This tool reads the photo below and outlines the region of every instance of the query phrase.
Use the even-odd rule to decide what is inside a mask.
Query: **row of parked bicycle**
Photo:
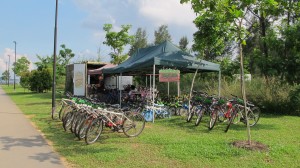
[[[170,98],[161,99],[160,102],[167,105],[170,115],[180,115],[185,117],[187,122],[191,122],[194,117],[196,118],[195,122],[195,126],[198,126],[202,120],[204,116],[209,117],[208,126],[209,130],[212,130],[217,123],[217,121],[222,122],[228,122],[224,132],[227,132],[231,125],[240,122],[247,124],[246,118],[250,126],[254,126],[258,121],[260,117],[260,112],[261,114],[260,108],[256,106],[252,103],[248,101],[246,103],[246,109],[243,100],[234,95],[233,94],[231,99],[224,98],[216,96],[215,95],[211,96],[204,92],[193,91],[193,95],[189,104],[187,100],[187,96],[179,98],[174,97]]]
[[[143,130],[145,126],[145,121],[143,116],[138,112],[129,110],[129,108],[121,108],[117,105],[109,105],[102,103],[96,101],[91,99],[74,97],[68,96],[70,97],[66,99],[62,99],[58,112],[58,117],[62,122],[63,127],[65,131],[72,131],[79,140],[84,139],[87,144],[91,144],[97,141],[103,131],[104,127],[107,127],[114,131],[123,132],[126,136],[130,137],[134,137],[139,135]]]
[[[205,115],[208,119],[209,117],[208,126],[209,130],[213,129],[217,122],[228,122],[224,132],[227,132],[230,126],[239,122],[247,123],[246,118],[250,126],[254,126],[258,121],[260,117],[260,109],[248,101],[245,109],[243,100],[233,95],[231,99],[219,98],[216,96],[210,96],[204,92],[196,92],[195,90],[189,104],[188,101],[187,96],[179,98],[175,97],[168,97],[157,99],[155,105],[144,102],[127,102],[125,106],[121,109],[119,105],[111,105],[91,99],[74,97],[68,95],[69,98],[61,100],[61,105],[58,112],[58,117],[62,120],[64,131],[70,131],[76,135],[79,140],[84,139],[87,144],[93,144],[100,136],[104,127],[107,127],[114,131],[122,132],[129,137],[134,137],[139,135],[143,130],[145,126],[145,121],[152,121],[156,118],[169,118],[172,116],[177,115],[185,117],[187,122],[191,122],[194,117],[196,118],[195,125],[198,126]]]

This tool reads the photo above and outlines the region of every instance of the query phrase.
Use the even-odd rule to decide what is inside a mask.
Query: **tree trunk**
[[[263,17],[263,13],[261,13],[260,20],[261,33],[261,37],[263,38],[262,50],[264,54],[265,58],[265,61],[264,59],[262,70],[263,70],[262,75],[263,73],[266,78],[267,78],[268,74],[267,72],[268,70],[268,49],[266,41],[265,43],[266,31],[266,20],[264,16]]]
[[[244,110],[245,118],[247,125],[247,130],[248,142],[251,147],[251,137],[250,128],[247,115],[248,115],[247,108],[246,90],[245,87],[244,72],[243,59],[242,46],[242,42],[239,43],[240,57],[240,66],[241,72],[240,70],[241,84],[241,91],[244,103]]]
[[[191,104],[190,103],[193,89],[195,78],[198,72],[199,66],[195,72],[192,82],[190,91],[189,95],[188,106],[188,115],[190,112],[191,108]]]

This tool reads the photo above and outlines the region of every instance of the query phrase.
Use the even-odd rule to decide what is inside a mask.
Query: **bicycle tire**
[[[63,121],[63,127],[65,131],[66,131],[70,130],[72,118],[74,117],[73,114],[73,112],[70,112],[69,114],[68,112]]]
[[[67,113],[72,111],[73,110],[71,106],[66,105],[65,104],[59,112],[59,118],[62,122]]]
[[[247,119],[248,117],[249,126],[253,126],[256,125],[260,118],[260,114],[261,112],[259,108],[260,107],[255,107],[251,108],[248,112]],[[244,124],[247,124],[245,121]]]
[[[192,108],[188,114],[187,115],[186,121],[189,122],[191,121],[194,115],[194,107],[192,107]]]
[[[85,138],[86,131],[88,127],[92,122],[94,119],[95,118],[89,117],[87,118],[82,122],[78,131],[78,136],[77,136],[80,141],[82,139]]]
[[[177,111],[176,107],[172,106],[170,107],[169,107],[167,111],[169,111],[170,115],[172,116],[177,114],[176,109]]]
[[[184,107],[180,107],[178,110],[178,115],[181,116],[186,117],[188,113],[188,109]]]
[[[82,122],[84,122],[87,116],[85,114],[81,114],[80,117],[76,122],[74,132],[75,136],[78,137],[79,135],[80,125],[81,127]]]
[[[129,114],[125,119],[123,123],[123,130],[124,134],[128,137],[135,137],[139,135],[143,130],[145,126],[145,121],[144,117],[140,114]]]
[[[71,122],[71,126],[70,131],[75,134],[75,130],[76,124],[80,117],[79,118],[80,114],[81,113],[76,112],[75,114],[74,112],[74,116]]]
[[[216,121],[218,117],[218,111],[214,110],[213,110],[210,115],[210,119],[208,127],[210,131],[211,130],[214,128],[214,127],[216,123]]]
[[[228,132],[230,125],[234,123],[233,122],[236,117],[237,113],[235,112],[234,111],[231,115],[231,116],[227,125],[225,129],[225,132]]]
[[[85,139],[86,144],[90,145],[91,144],[95,143],[98,139],[100,136],[103,130],[103,120],[100,118],[93,120],[86,130]]]
[[[204,114],[202,113],[204,113],[203,109],[204,111],[203,107],[202,110],[201,108],[198,114],[196,111],[197,117],[197,118],[195,122],[195,126],[198,126],[200,123],[202,119]],[[198,108],[198,110],[199,110],[199,109]]]

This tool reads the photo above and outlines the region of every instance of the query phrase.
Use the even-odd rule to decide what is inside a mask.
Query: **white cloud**
[[[9,48],[5,48],[4,53],[3,53],[1,58],[0,59],[0,69],[1,73],[0,75],[2,75],[2,74],[6,69],[7,71],[7,66],[9,63],[10,61],[10,67],[9,65],[10,69],[9,67],[12,76],[13,72],[11,68],[13,67],[13,63],[15,62],[15,53],[13,49]],[[29,66],[29,68],[31,71],[34,67],[33,63],[29,60],[29,57],[25,54],[18,54],[17,52],[16,58],[17,60],[23,56],[24,56],[31,62]],[[10,54],[10,59],[9,57]]]
[[[126,19],[130,20],[140,16],[143,16],[138,19],[146,20],[145,19],[152,21],[148,25],[153,25],[157,26],[163,24],[170,24],[178,26],[190,27],[194,28],[193,20],[197,17],[196,16],[191,8],[191,4],[180,4],[180,0],[122,0],[121,3],[119,1],[105,0],[74,0],[75,4],[81,9],[87,12],[87,18],[82,22],[85,26],[97,28],[103,23],[119,24]],[[132,21],[133,22],[139,22],[139,20]]]
[[[133,29],[140,27],[145,28],[148,34],[148,41],[150,44],[153,39],[153,33],[160,25],[164,24],[168,25],[168,30],[172,37],[173,43],[177,43],[182,36],[187,36],[190,41],[192,41],[192,34],[197,30],[193,22],[196,16],[191,8],[191,4],[180,4],[180,0],[100,0],[73,0],[73,1],[79,9],[85,12],[86,14],[82,21],[83,27],[91,30],[91,35],[95,44],[105,40],[105,33],[102,28],[105,23],[109,23],[113,25],[113,31],[119,31],[122,24],[130,24],[133,26],[130,32],[132,34],[136,31]],[[110,48],[104,45],[103,47],[105,55],[108,55]],[[81,52],[87,54],[87,52]]]
[[[194,27],[193,21],[196,17],[196,16],[192,9],[190,4],[180,4],[179,0],[139,0],[138,3],[139,13],[145,17],[146,17],[152,20],[155,24],[155,25],[168,24],[174,24],[178,26],[193,27]]]

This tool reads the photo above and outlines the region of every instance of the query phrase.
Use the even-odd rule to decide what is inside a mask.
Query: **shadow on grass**
[[[200,123],[199,126],[195,126],[195,120],[193,120],[190,122],[185,122],[187,121],[180,117],[173,117],[173,118],[161,120],[156,123],[158,123],[166,127],[170,127],[172,128],[184,130],[188,132],[198,132],[209,133],[209,132],[218,130],[219,131],[224,131],[227,125],[227,122],[223,123],[216,123],[215,127],[211,130],[208,129],[208,123],[209,119],[208,118],[204,118]],[[256,125],[251,127],[251,130],[275,130],[278,128],[274,125],[276,124],[269,124],[259,123],[259,121]],[[229,131],[232,129],[233,130],[239,131],[243,131],[246,129],[246,125],[242,123],[237,123],[239,124],[234,124],[230,126]]]
[[[18,104],[19,105],[26,105],[30,106],[39,105],[49,105],[52,103],[50,102],[34,102],[32,103],[28,102],[30,103]]]
[[[26,96],[26,98],[31,98],[46,99],[51,99],[52,95],[51,92],[40,93],[32,92],[7,92],[6,95],[18,97],[22,96]],[[5,95],[4,93],[3,95]]]

